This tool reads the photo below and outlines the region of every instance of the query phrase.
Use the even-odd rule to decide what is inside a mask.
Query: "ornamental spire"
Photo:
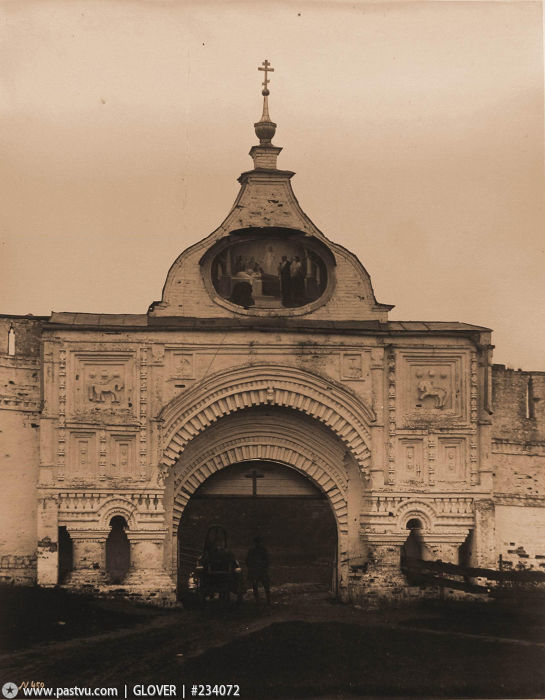
[[[268,72],[274,72],[274,68],[272,68],[267,58],[257,70],[262,71],[265,73],[262,92],[263,98],[263,112],[260,121],[254,124],[255,131],[260,141],[260,145],[271,145],[271,141],[275,134],[277,125],[271,121],[268,108],[268,97],[270,93],[268,89],[268,85],[270,81],[268,78]]]

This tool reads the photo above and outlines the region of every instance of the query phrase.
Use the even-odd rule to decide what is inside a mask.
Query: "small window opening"
[[[10,325],[10,328],[8,334],[8,355],[12,355],[11,356],[15,355],[15,332],[12,325]]]

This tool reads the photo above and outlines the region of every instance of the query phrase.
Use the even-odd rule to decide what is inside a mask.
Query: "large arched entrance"
[[[260,536],[267,546],[270,558],[270,573],[272,585],[314,584],[325,590],[336,590],[337,564],[337,523],[327,496],[310,479],[295,469],[274,461],[254,459],[236,463],[210,476],[194,493],[183,512],[178,530],[178,593],[183,594],[197,557],[201,553],[208,528],[217,523],[227,530],[229,547],[240,562],[244,562],[255,537]]]
[[[366,559],[367,546],[361,535],[360,519],[368,486],[371,459],[369,426],[375,419],[373,412],[354,394],[333,380],[295,367],[258,363],[217,372],[173,399],[158,415],[159,442],[162,446],[162,456],[158,471],[158,482],[164,485],[165,520],[170,531],[164,546],[165,563],[174,579],[178,576],[179,542],[185,547],[183,530],[187,525],[184,514],[196,492],[212,476],[231,467],[256,460],[281,465],[299,474],[325,496],[335,520],[337,541],[336,559],[337,563],[336,582],[341,597],[345,594],[349,581],[350,567]],[[203,543],[194,546],[199,550]]]

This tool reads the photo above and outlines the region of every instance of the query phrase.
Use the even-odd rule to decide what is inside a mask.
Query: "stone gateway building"
[[[355,255],[327,238],[301,209],[290,185],[294,173],[277,168],[278,148],[271,143],[276,129],[268,114],[266,79],[263,116],[255,126],[259,144],[250,149],[254,167],[240,176],[240,193],[225,220],[214,232],[182,253],[169,270],[161,298],[142,315],[52,313],[50,317],[1,316],[0,323],[2,478],[0,548],[1,581],[123,590],[128,594],[169,604],[181,593],[209,525],[220,522],[230,535],[230,546],[242,560],[256,533],[263,535],[271,554],[273,582],[326,581],[345,600],[419,595],[400,569],[400,554],[411,528],[420,526],[428,558],[491,567],[545,568],[545,373],[514,371],[493,364],[490,329],[456,322],[388,321],[391,306],[376,301],[369,275]]]

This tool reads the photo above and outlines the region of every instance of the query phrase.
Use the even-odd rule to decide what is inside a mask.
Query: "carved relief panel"
[[[400,353],[400,392],[402,399],[398,408],[400,423],[406,427],[421,423],[462,424],[469,425],[468,389],[469,375],[469,360],[465,353],[438,353],[416,351]]]
[[[130,416],[135,414],[134,359],[132,353],[103,353],[75,352],[72,357],[72,375],[73,379],[71,397],[71,413],[75,416],[88,418],[97,414],[121,415]]]
[[[438,441],[438,455],[436,471],[436,475],[437,481],[444,481],[448,482],[459,481],[465,481],[467,476],[466,442],[464,438],[458,437],[440,437]]]
[[[369,378],[370,364],[370,354],[367,352],[341,352],[341,369],[340,376],[342,380],[355,381],[365,381]]]
[[[194,379],[194,353],[181,350],[169,350],[169,368],[171,377],[175,379]]]
[[[108,476],[114,478],[126,478],[131,477],[135,479],[139,478],[140,474],[140,469],[136,462],[136,436],[128,434],[110,434],[109,453]]]
[[[97,473],[98,458],[97,445],[97,436],[95,432],[91,431],[72,431],[69,433],[68,456],[64,476],[68,478],[75,477],[93,479]]]
[[[403,482],[418,483],[425,483],[427,472],[425,461],[424,444],[422,438],[400,438],[398,446],[399,480]]]

